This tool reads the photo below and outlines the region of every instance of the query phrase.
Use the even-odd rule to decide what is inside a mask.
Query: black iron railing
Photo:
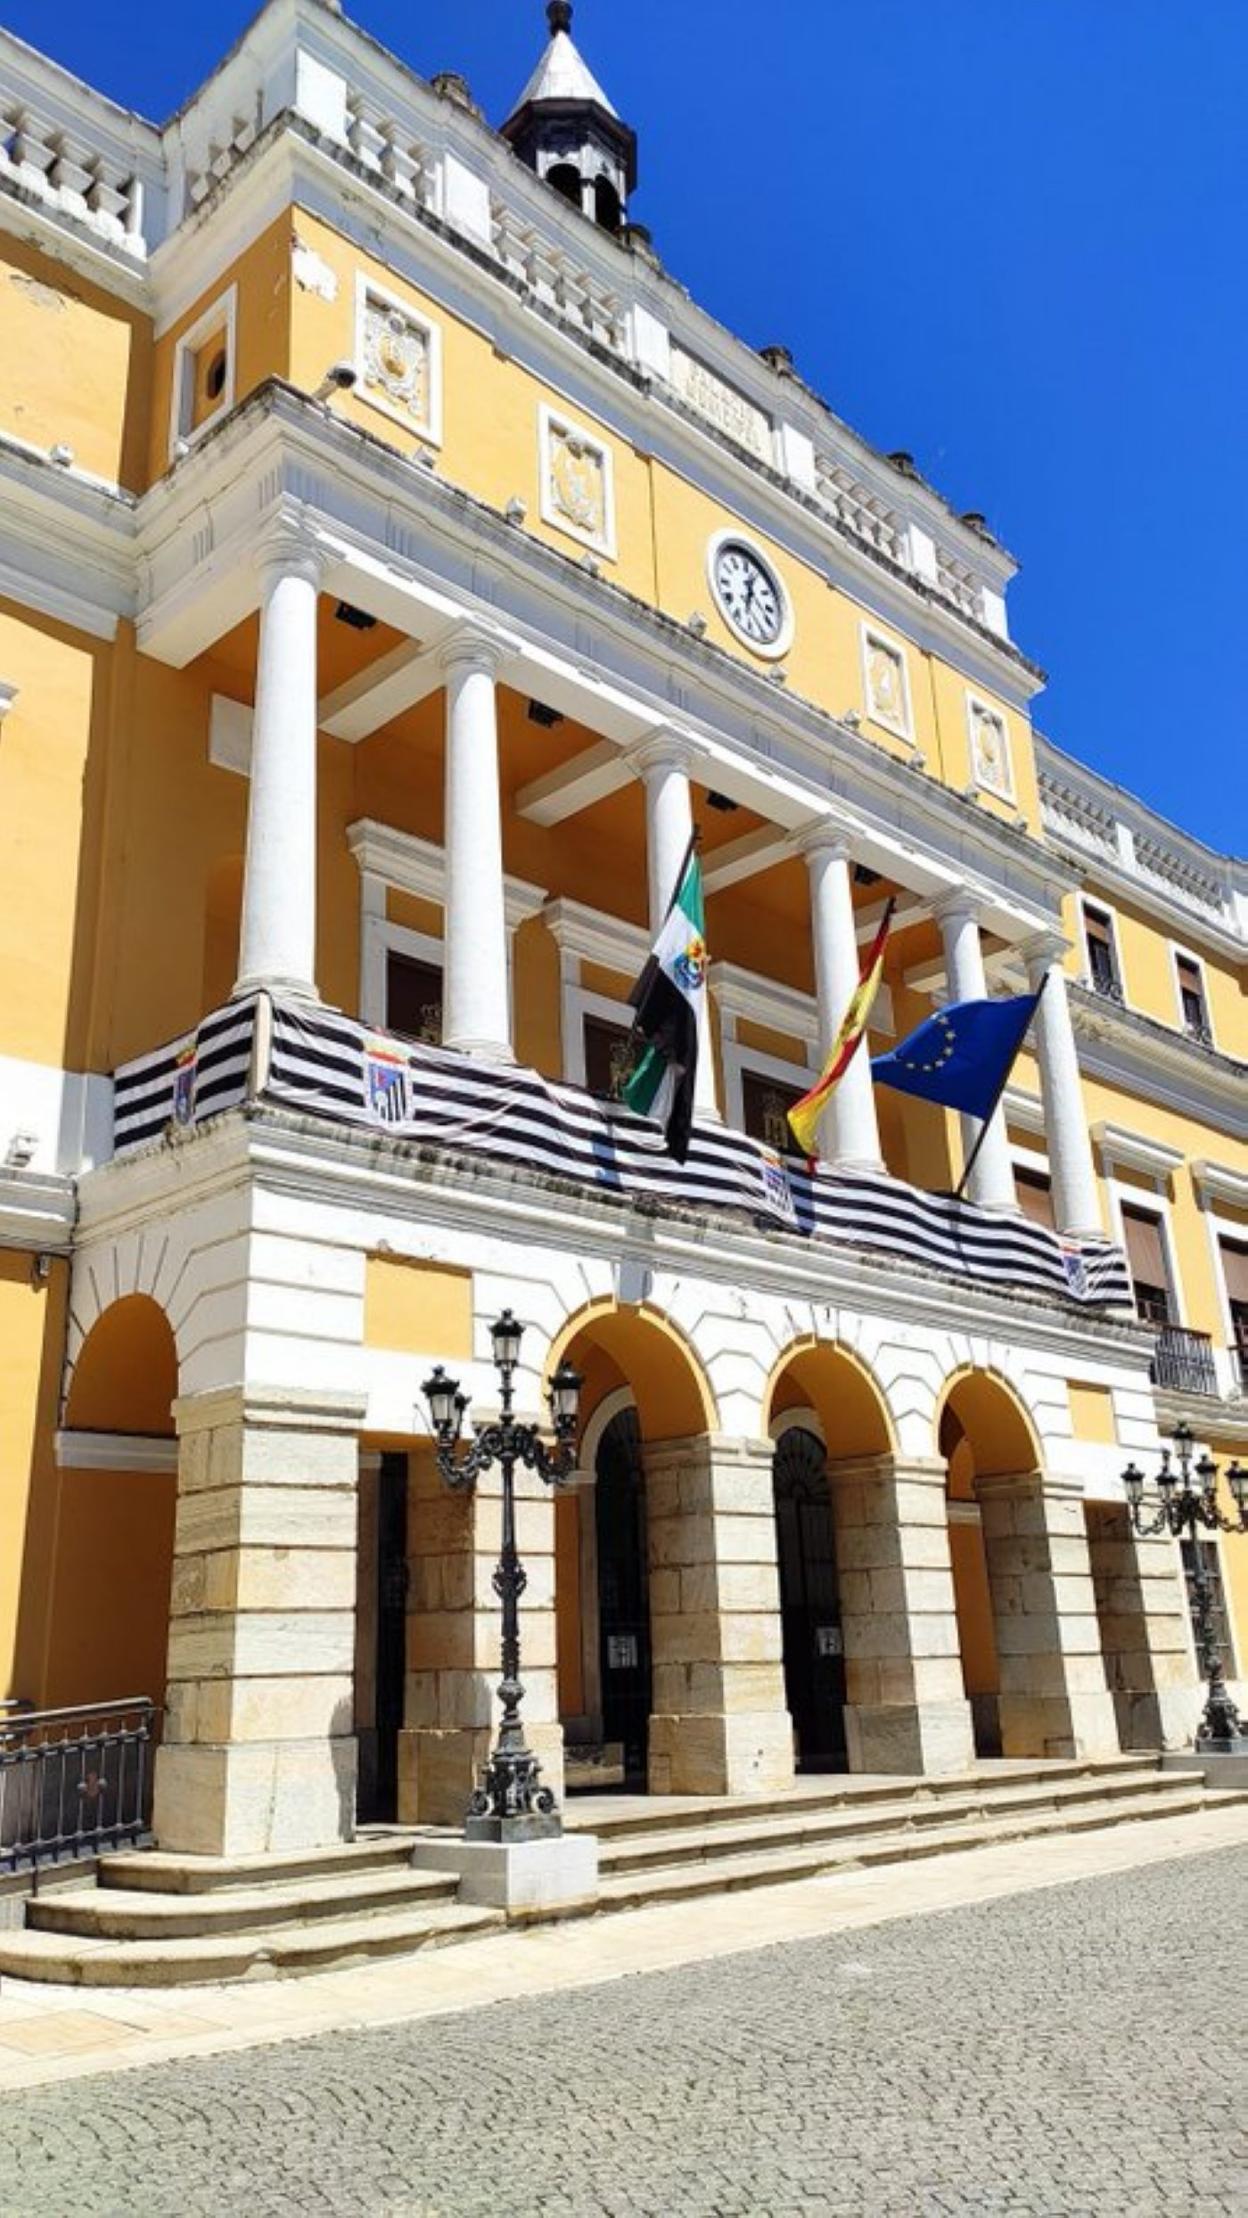
[[[15,1710],[0,1717],[0,1875],[66,1863],[140,1843],[148,1837],[155,1705],[145,1697],[79,1709]]]
[[[1163,1323],[1159,1330],[1151,1370],[1153,1383],[1165,1390],[1215,1397],[1219,1391],[1210,1335]]]

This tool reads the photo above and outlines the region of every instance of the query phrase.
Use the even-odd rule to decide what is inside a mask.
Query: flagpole
[[[1000,1105],[1026,1035],[1025,1031],[1006,1068],[990,1108],[983,1120],[974,1146],[964,1168],[953,1198],[959,1201],[965,1198],[965,1189],[985,1141],[990,1124]],[[1033,1022],[1051,973],[1046,971],[1037,992],[1032,1018],[1028,1020],[1027,1031]]]
[[[690,837],[675,879],[672,894],[658,929],[662,929],[672,914],[691,861],[700,844],[701,828],[695,824],[691,831]],[[639,1012],[634,1010],[633,1019],[625,1045],[625,1052],[630,1055],[638,1033],[639,1023]]]

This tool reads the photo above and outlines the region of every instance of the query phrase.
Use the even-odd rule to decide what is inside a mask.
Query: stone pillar
[[[650,1722],[649,1786],[655,1794],[743,1794],[772,1792],[793,1782],[793,1731],[785,1700],[771,1444],[710,1436],[650,1444],[645,1448],[654,1709]]]
[[[964,1692],[946,1509],[946,1470],[942,1461],[898,1463],[886,1456],[829,1465],[846,1666],[846,1726],[850,1768],[854,1772],[920,1774],[957,1773],[971,1769],[975,1756],[971,1709]]]
[[[976,1479],[999,1662],[1002,1753],[1007,1757],[1096,1757],[1120,1752],[1113,1702],[1107,1689],[1080,1484],[1029,1473]]]
[[[1195,1669],[1178,1544],[1168,1535],[1136,1536],[1126,1504],[1105,1501],[1085,1503],[1091,1569],[1107,1679],[1115,1708],[1122,1749],[1185,1748],[1191,1743],[1205,1693]]]
[[[399,1739],[399,1822],[460,1825],[498,1730],[501,1626],[500,1604],[491,1584],[501,1545],[501,1479],[496,1469],[483,1475],[474,1494],[454,1493],[438,1475],[431,1447],[410,1454],[408,1519],[409,1581],[405,1725]],[[551,1491],[530,1472],[517,1471],[516,1538],[528,1582],[521,1606],[523,1714],[527,1742],[542,1764],[543,1781],[563,1801],[563,1730],[558,1718],[555,1597],[555,1506]]]
[[[860,980],[860,961],[852,896],[850,852],[843,836],[831,827],[817,826],[796,842],[807,861],[810,885],[813,946],[822,1062],[836,1037]],[[845,1072],[821,1120],[823,1155],[836,1168],[880,1173],[884,1170],[869,1053],[865,1039]]]
[[[1095,1168],[1081,1086],[1078,1059],[1061,957],[1068,943],[1059,935],[1041,935],[1021,947],[1033,992],[1043,989],[1033,1025],[1051,1173],[1054,1216],[1057,1229],[1073,1237],[1102,1237],[1103,1227]]]
[[[440,652],[446,679],[445,788],[444,1012],[443,1043],[447,1048],[500,1063],[513,1063],[503,863],[495,680],[501,652],[492,639],[466,630],[454,633]]]
[[[265,541],[260,557],[261,595],[255,707],[253,721],[237,996],[259,989],[315,1000],[317,853],[317,601],[323,563],[316,549],[292,530]]]
[[[693,750],[675,734],[661,733],[635,752],[633,758],[642,775],[646,793],[648,886],[651,930],[656,934],[667,914],[693,830],[690,770],[694,759]],[[708,993],[704,984],[702,995],[694,1108],[695,1121],[721,1121]]]
[[[234,1387],[183,1399],[174,1405],[180,1444],[165,1727],[156,1761],[154,1829],[163,1850],[230,1856],[323,1846],[352,1837],[355,1813],[356,1752],[352,1677],[356,1594],[357,1434],[364,1410],[363,1396]]]
[[[949,999],[958,1002],[988,997],[977,910],[972,897],[959,888],[932,905],[941,928]],[[1003,1114],[999,1106],[990,1120],[968,1189],[970,1199],[989,1207],[1017,1211],[1018,1203]],[[968,1160],[981,1131],[980,1120],[962,1116],[964,1160]]]

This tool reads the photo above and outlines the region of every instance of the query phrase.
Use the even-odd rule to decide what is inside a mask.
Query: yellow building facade
[[[805,1769],[954,1770],[981,1754],[1090,1754],[1190,1739],[1200,1695],[1178,1547],[1132,1534],[1120,1478],[1182,1420],[1224,1462],[1248,1446],[1248,1182],[1243,1085],[1246,874],[1038,736],[1031,713],[1042,675],[1008,634],[1009,556],[976,517],[956,516],[905,455],[879,456],[828,412],[779,351],[759,357],[699,311],[625,214],[636,146],[561,25],[501,134],[454,77],[424,82],[322,0],[272,0],[200,93],[163,130],[125,113],[13,39],[0,37],[0,467],[5,483],[0,613],[0,1668],[9,1698],[49,1708],[147,1694],[163,1707],[155,1826],[173,1848],[251,1851],[338,1839],[360,1810],[442,1820],[458,1812],[489,1741],[498,1497],[450,1498],[437,1478],[420,1387],[441,1361],[489,1406],[491,1320],[509,1305],[526,1326],[522,1400],[534,1413],[563,1354],[585,1374],[578,1483],[525,1498],[527,1716],[550,1778],[611,1774],[664,1791],[757,1792]],[[959,1202],[950,1198],[975,1135],[944,1109],[872,1085],[860,1054],[825,1119],[817,1174],[788,1155],[784,1109],[814,1080],[888,899],[897,903],[870,1046],[883,1051],[947,1001],[1045,986],[1040,1015]],[[700,831],[710,969],[693,1153],[683,1169],[613,1101],[637,977],[691,829]],[[1248,1562],[1214,1540],[1233,1673],[1248,1669]]]

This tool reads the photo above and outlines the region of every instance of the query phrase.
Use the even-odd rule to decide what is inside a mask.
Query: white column
[[[491,638],[465,630],[453,634],[440,653],[446,679],[445,790],[444,1010],[443,1043],[447,1048],[497,1062],[513,1063],[505,913],[495,680],[501,651]]]
[[[960,889],[932,904],[942,935],[949,999],[958,1002],[988,997],[977,909],[971,896]],[[1003,1114],[999,1106],[989,1121],[968,1190],[971,1199],[991,1208],[1017,1210],[1018,1203]],[[964,1115],[961,1120],[965,1161],[969,1159],[981,1131],[980,1120]]]
[[[1042,990],[1033,1028],[1040,1077],[1051,1177],[1055,1222],[1059,1231],[1077,1237],[1103,1237],[1103,1226],[1090,1137],[1082,1095],[1076,1046],[1061,959],[1069,943],[1059,934],[1041,934],[1021,946],[1033,992]]]
[[[675,734],[661,734],[638,750],[633,758],[643,777],[646,795],[648,876],[651,930],[656,934],[668,911],[693,830],[690,770],[694,759],[693,750]],[[703,986],[694,1108],[695,1121],[722,1121],[709,1016],[709,989]]]
[[[859,983],[861,969],[852,896],[850,855],[845,837],[832,827],[819,826],[799,836],[797,845],[806,858],[809,874],[816,991],[819,1019],[821,1061],[825,1059]],[[868,1047],[865,1039],[852,1059],[820,1121],[821,1154],[836,1168],[880,1172],[884,1169]]]
[[[260,555],[261,587],[259,644],[251,761],[237,995],[261,989],[316,1000],[315,969],[317,853],[317,604],[322,565],[318,551],[293,530],[266,541]]]

